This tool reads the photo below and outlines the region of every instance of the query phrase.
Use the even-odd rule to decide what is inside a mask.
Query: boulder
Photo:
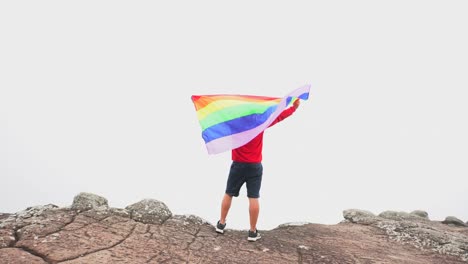
[[[425,219],[429,220],[428,213],[426,211],[420,210],[415,210],[413,211],[409,214],[416,216],[418,216]]]
[[[71,207],[75,210],[86,211],[86,210],[103,208],[107,209],[108,207],[108,203],[107,199],[101,196],[95,194],[83,192],[80,193],[74,197],[73,203]]]
[[[411,220],[417,218],[421,218],[419,215],[407,213],[408,212],[399,211],[395,211],[387,210],[389,211],[385,211],[379,214],[379,217],[391,220],[401,221],[402,220]]]
[[[343,211],[343,215],[345,219],[353,223],[357,223],[367,225],[371,224],[376,222],[377,220],[376,216],[371,212],[369,211],[357,209],[348,209]]]
[[[178,223],[184,225],[196,225],[211,224],[210,222],[198,216],[190,214],[186,214],[188,215],[175,215],[171,217],[171,218],[166,221],[170,222],[169,221],[176,223]]]
[[[453,216],[447,216],[444,221],[441,222],[448,225],[462,226],[466,226],[464,222],[461,220]]]
[[[125,209],[129,211],[132,219],[139,222],[150,224],[161,224],[163,223],[172,216],[172,213],[167,206],[163,202],[153,199],[144,199],[144,200],[128,206]]]

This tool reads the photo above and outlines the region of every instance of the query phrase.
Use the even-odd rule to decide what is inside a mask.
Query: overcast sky
[[[174,214],[194,214],[216,224],[231,161],[230,152],[208,156],[190,95],[225,93],[276,96],[280,97],[305,84],[311,84],[310,99],[302,102],[297,112],[285,121],[267,130],[264,137],[264,171],[260,202],[259,229],[271,229],[286,222],[305,222],[335,224],[343,220],[342,211],[351,208],[368,210],[376,214],[386,210],[409,211],[417,209],[426,210],[432,220],[442,220],[450,214],[468,222],[468,40],[467,35],[468,5],[467,1],[275,1],[117,1],[1,1],[0,10],[0,212],[13,213],[34,205],[50,204],[69,206],[78,192],[90,192],[107,197],[110,206],[122,208],[148,197],[165,202]],[[244,188],[234,201],[228,220],[228,228],[248,229],[248,213],[246,193]]]

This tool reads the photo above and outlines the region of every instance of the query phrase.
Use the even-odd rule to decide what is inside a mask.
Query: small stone
[[[112,214],[122,217],[126,218],[130,218],[130,212],[128,210],[119,208],[115,208],[111,207],[109,210]]]
[[[308,250],[309,250],[309,247],[302,245],[301,246],[300,244],[299,249]]]
[[[399,221],[401,220],[408,219],[412,218],[412,217],[409,213],[401,211],[394,211],[388,210],[390,211],[385,211],[379,214],[379,218],[380,217],[387,219]]]

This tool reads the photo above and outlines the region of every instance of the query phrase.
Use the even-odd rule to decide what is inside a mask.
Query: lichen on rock
[[[444,221],[441,222],[448,225],[461,226],[465,226],[465,223],[461,220],[456,217],[452,216],[447,216]]]
[[[343,215],[345,219],[353,223],[357,223],[367,225],[375,223],[378,220],[375,215],[371,212],[366,210],[354,209],[348,209],[343,211]]]
[[[160,201],[153,199],[144,199],[144,200],[128,206],[125,209],[129,211],[133,220],[144,223],[159,224],[163,223],[172,216],[172,213],[166,205],[166,204]]]
[[[84,192],[82,192],[75,196],[71,208],[75,210],[86,211],[86,210],[102,208],[104,209],[108,208],[108,203],[107,199],[101,196],[95,194]]]

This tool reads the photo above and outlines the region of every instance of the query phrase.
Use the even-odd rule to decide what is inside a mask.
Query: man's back
[[[232,160],[238,162],[254,163],[258,163],[262,161],[263,134],[263,132],[256,136],[256,137],[246,144],[238,148],[232,150]]]

